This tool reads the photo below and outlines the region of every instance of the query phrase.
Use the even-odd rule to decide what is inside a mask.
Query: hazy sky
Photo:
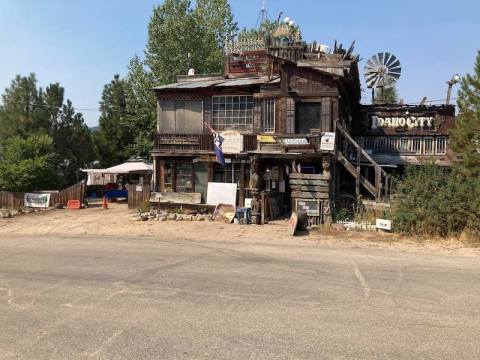
[[[139,0],[0,0],[0,93],[7,87],[16,74],[25,75],[34,71],[42,87],[51,82],[59,82],[66,88],[66,96],[72,100],[75,107],[81,109],[97,109],[103,85],[111,80],[116,73],[125,75],[127,64],[134,54],[142,56],[146,40],[147,25],[154,5],[163,1]],[[444,99],[446,92],[446,81],[455,73],[464,74],[472,71],[477,49],[480,49],[480,0],[415,0],[388,1],[366,0],[321,1],[317,0],[266,0],[270,18],[276,18],[280,11],[294,19],[301,28],[305,41],[315,40],[331,46],[335,39],[347,46],[356,39],[356,50],[361,56],[360,71],[367,59],[376,52],[389,51],[398,56],[401,61],[403,70],[398,86],[400,95],[407,103],[420,101],[424,95],[431,100]],[[239,27],[255,27],[262,0],[230,0]],[[97,124],[99,112],[83,110],[87,123],[92,126]],[[370,95],[366,91],[364,101],[368,101]]]

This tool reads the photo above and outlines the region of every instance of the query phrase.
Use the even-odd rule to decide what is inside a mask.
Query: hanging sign
[[[24,196],[24,206],[26,207],[43,208],[48,208],[48,207],[50,203],[50,194],[29,193],[25,193]]]

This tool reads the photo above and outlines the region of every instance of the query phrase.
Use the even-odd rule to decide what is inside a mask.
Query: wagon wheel
[[[338,210],[343,209],[345,209],[347,213],[350,218],[353,218],[355,213],[355,209],[357,204],[357,199],[354,195],[347,193],[342,193],[337,196],[337,198],[334,203],[334,209]]]

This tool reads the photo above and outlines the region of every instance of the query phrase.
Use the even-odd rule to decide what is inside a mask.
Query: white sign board
[[[48,208],[48,207],[50,203],[50,194],[29,193],[25,193],[24,196],[24,206],[26,207],[43,208]]]
[[[376,219],[376,228],[379,229],[390,231],[392,230],[392,222],[391,220],[381,219]]]
[[[334,151],[335,143],[335,133],[333,132],[325,132],[321,137],[320,150],[329,151]]]
[[[221,183],[209,182],[207,192],[207,204],[210,205],[226,204],[229,205],[236,206],[237,187],[237,183]]]
[[[223,142],[221,147],[224,154],[234,154],[241,153],[243,150],[243,135],[237,132],[233,132],[232,131],[228,132],[223,132],[220,134],[222,139],[223,139]]]

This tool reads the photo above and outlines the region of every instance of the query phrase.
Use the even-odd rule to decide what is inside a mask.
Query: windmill
[[[364,68],[364,76],[368,88],[372,88],[372,102],[375,102],[375,90],[380,88],[382,103],[384,98],[384,87],[392,87],[396,81],[400,78],[401,72],[401,66],[400,62],[396,56],[388,52],[381,52],[372,56],[367,62]]]

